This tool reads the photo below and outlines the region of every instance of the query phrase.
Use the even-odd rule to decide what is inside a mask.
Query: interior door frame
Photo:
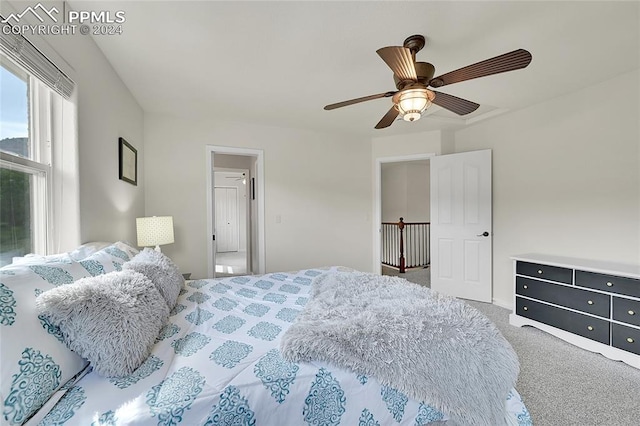
[[[375,174],[374,179],[374,209],[373,232],[373,266],[372,271],[378,274],[382,274],[381,253],[381,241],[382,201],[382,163],[394,163],[412,161],[427,160],[435,156],[437,153],[421,153],[409,155],[388,157],[383,157],[375,158],[374,171]]]
[[[243,148],[213,145],[205,145],[206,184],[207,232],[207,250],[208,254],[207,259],[208,264],[207,269],[209,277],[215,277],[214,247],[213,238],[214,232],[213,228],[214,212],[213,210],[214,164],[213,160],[216,153],[221,154],[256,157],[255,190],[255,194],[257,205],[257,242],[256,246],[257,270],[251,271],[255,274],[264,274],[266,270],[265,225],[265,205],[264,164],[264,151],[257,149]]]

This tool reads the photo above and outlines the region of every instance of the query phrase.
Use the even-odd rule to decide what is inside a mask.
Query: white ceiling
[[[127,14],[121,36],[94,36],[94,39],[145,111],[182,116],[231,119],[278,126],[307,128],[375,136],[461,127],[506,111],[515,110],[584,88],[640,67],[640,2],[578,1],[417,1],[280,2],[164,1],[71,1],[72,8],[83,10],[123,10]],[[397,122],[383,131],[372,128],[391,106],[390,99],[380,99],[325,112],[323,105],[395,89],[390,70],[374,51],[381,47],[400,44],[411,34],[423,34],[428,44],[417,56],[418,60],[434,63],[437,75],[520,48],[531,51],[533,59],[529,68],[447,86],[438,90],[481,103],[480,109],[463,119],[434,105],[418,123]]]

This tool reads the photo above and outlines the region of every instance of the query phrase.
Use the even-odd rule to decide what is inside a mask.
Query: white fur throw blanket
[[[378,379],[381,384],[391,386],[419,401],[427,401],[451,418],[447,424],[491,426],[505,425],[505,403],[508,393],[515,385],[519,370],[517,355],[492,322],[474,308],[461,301],[409,282],[401,278],[361,273],[338,273],[323,274],[314,280],[310,299],[296,320],[283,336],[281,343],[281,351],[284,358],[293,362],[317,360],[329,362]]]

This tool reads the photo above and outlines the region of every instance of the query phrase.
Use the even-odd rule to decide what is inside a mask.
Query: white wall
[[[79,242],[126,240],[136,244],[135,217],[144,215],[144,169],[140,160],[138,163],[138,186],[133,186],[118,179],[118,138],[123,137],[138,150],[139,159],[144,156],[143,141],[143,111],[90,36],[61,35],[35,36],[27,34],[27,38],[74,80],[77,87],[76,99],[78,131],[79,195],[80,225]],[[2,10],[20,12],[27,6],[35,3],[11,1],[2,1]],[[62,10],[62,2],[48,2]],[[66,245],[62,250],[72,249]]]
[[[381,190],[382,196],[382,222],[397,222],[401,216],[405,222],[428,222],[430,218],[430,191],[429,160],[424,160],[407,162],[383,163],[382,168]]]
[[[397,222],[399,218],[407,215],[407,193],[406,189],[407,185],[407,174],[406,163],[387,163],[382,164],[381,187],[381,202],[382,222]]]
[[[407,215],[406,222],[430,222],[430,164],[428,160],[427,161],[411,162],[407,164]]]
[[[640,154],[639,109],[640,73],[635,71],[587,89],[469,127],[455,133],[455,150],[460,152],[489,148],[493,150],[493,288],[495,301],[505,305],[512,305],[513,289],[511,255],[532,252],[631,263],[640,263]]]
[[[418,154],[442,154],[442,137],[443,133],[439,131],[430,131],[428,132],[421,132],[402,135],[386,136],[375,137],[371,139],[372,149],[372,157],[374,161],[381,158],[390,157],[399,157]]]
[[[90,37],[73,37],[60,44],[57,51],[75,68],[78,91],[78,127],[80,184],[81,241],[101,241],[128,240],[135,245],[135,218],[144,215],[144,168],[141,160],[144,156],[143,135],[143,113],[141,108],[102,54]],[[118,179],[118,137],[124,137],[138,152],[138,185],[134,186]]]
[[[397,203],[416,210],[418,216],[421,216],[426,204],[426,215],[430,218],[429,205],[429,190],[428,169],[426,173],[425,188],[426,197],[419,200],[407,200],[417,191],[423,191],[419,184],[411,185],[407,193],[399,193],[391,194],[389,190],[383,196],[382,171],[375,168],[389,167],[386,161],[401,162],[407,157],[437,155],[452,151],[452,135],[446,132],[436,131],[429,131],[400,135],[373,137],[371,141],[372,175],[372,213],[375,220],[397,221],[399,217],[398,213],[401,209],[396,210],[388,204]],[[395,181],[394,186],[408,182],[408,179],[422,180],[424,175],[424,169],[411,168],[403,171],[399,169],[391,172],[391,179]],[[382,198],[386,198],[386,207],[382,205]],[[395,219],[388,220],[390,216]],[[377,226],[373,232],[376,233]]]
[[[371,192],[370,141],[342,135],[230,122],[213,122],[207,119],[195,120],[147,114],[145,118],[145,161],[146,179],[145,197],[146,210],[174,216],[176,243],[162,248],[184,272],[192,272],[194,277],[206,276],[207,265],[206,204],[206,145],[241,147],[264,150],[266,241],[266,271],[280,271],[327,265],[344,265],[366,271],[371,270],[371,253],[372,245],[370,212]]]

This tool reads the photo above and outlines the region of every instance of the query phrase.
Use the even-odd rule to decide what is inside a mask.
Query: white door
[[[217,250],[218,253],[225,252],[234,252],[239,250],[239,230],[238,201],[237,188],[227,187],[215,187],[215,211]]]
[[[492,214],[491,173],[491,150],[483,150],[431,157],[430,187],[431,193],[431,289],[457,297],[486,302],[492,302]]]

